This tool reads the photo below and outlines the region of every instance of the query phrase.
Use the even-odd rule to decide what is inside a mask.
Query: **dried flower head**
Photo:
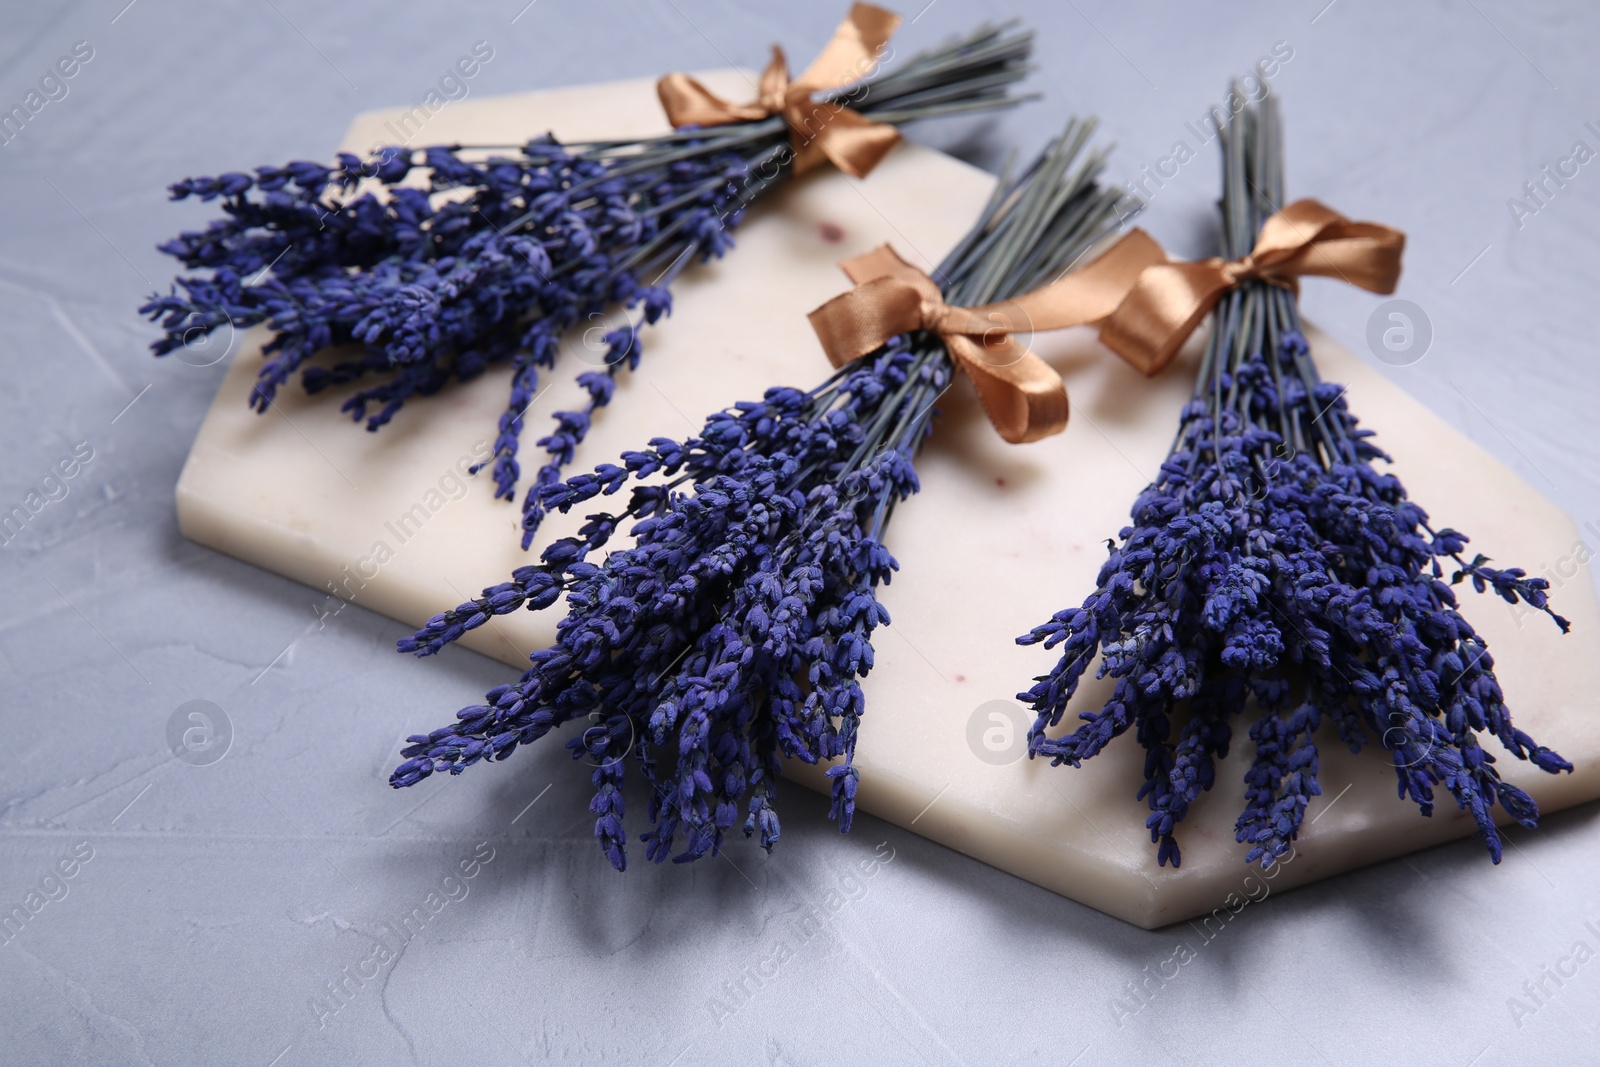
[[[492,461],[497,495],[512,500],[522,473],[517,456],[524,415],[538,393],[540,371],[554,368],[563,338],[577,325],[591,326],[617,305],[628,310],[586,355],[578,381],[588,396],[582,410],[557,412],[524,503],[524,547],[529,546],[544,512],[540,489],[558,483],[599,410],[612,400],[616,376],[641,360],[640,328],[671,313],[670,287],[684,267],[725,253],[748,205],[787,181],[794,169],[789,126],[780,116],[635,140],[563,144],[546,135],[519,146],[390,147],[365,160],[345,152],[331,167],[306,161],[181,181],[170,187],[173,200],[217,201],[225,217],[159,246],[193,272],[140,308],[165,331],[151,347],[160,356],[195,343],[217,328],[266,325],[271,334],[250,403],[261,412],[297,372],[308,393],[351,387],[341,409],[376,432],[409,403],[508,363],[512,370],[506,407],[499,417]],[[986,27],[818,99],[845,99],[857,113],[891,124],[1015,105],[1010,88],[1026,74],[1032,33]],[[330,361],[311,361],[330,347],[346,349]]]
[[[781,756],[810,763],[832,759],[832,816],[848,831],[859,777],[852,762],[865,703],[859,680],[873,667],[872,633],[890,618],[875,593],[897,567],[883,540],[895,506],[919,489],[913,460],[935,417],[934,403],[953,378],[953,363],[938,335],[919,331],[895,338],[807,391],[782,387],[710,417],[699,435],[681,442],[665,439],[541,491],[542,505],[563,512],[632,486],[626,510],[591,514],[579,535],[555,542],[541,560],[400,641],[401,650],[427,656],[497,614],[567,603],[555,645],[532,654],[533,666],[514,684],[497,687],[443,728],[414,738],[391,782],[406,787],[440,770],[455,774],[483,760],[499,760],[563,723],[587,719],[589,726],[567,743],[574,756],[594,762],[596,837],[616,868],[624,866],[623,780],[631,762],[651,786],[647,857],[688,861],[716,852],[736,825],[770,850],[780,834],[774,798]],[[1100,153],[1080,159],[1090,126],[1074,123],[1019,180],[1003,182],[973,229],[935,274],[949,300],[969,304],[1018,295],[1054,278],[1115,224],[1118,195],[1099,186]],[[628,523],[632,542],[591,560]]]
[[[1326,718],[1353,752],[1376,740],[1393,764],[1400,793],[1431,815],[1436,787],[1443,786],[1472,815],[1496,863],[1502,857],[1493,806],[1532,826],[1538,808],[1525,792],[1502,780],[1479,735],[1492,734],[1508,752],[1548,772],[1570,771],[1572,765],[1513,726],[1484,641],[1458,612],[1453,586],[1463,581],[1549,613],[1564,633],[1568,623],[1549,609],[1545,581],[1461,558],[1465,535],[1433,527],[1396,476],[1373,466],[1387,457],[1347,409],[1342,386],[1321,381],[1305,340],[1292,291],[1250,280],[1219,303],[1200,377],[1158,479],[1141,494],[1089,597],[1018,640],[1062,650],[1057,666],[1020,697],[1037,711],[1029,754],[1077,766],[1131,728],[1146,753],[1140,797],[1151,807],[1146,822],[1162,865],[1181,862],[1175,831],[1198,795],[1211,787],[1241,718],[1255,747],[1236,839],[1251,846],[1246,860],[1268,867],[1292,848],[1310,798],[1321,794],[1315,733]],[[1281,145],[1274,97],[1237,115],[1220,135],[1225,154],[1223,213],[1224,256],[1247,254],[1263,221],[1283,203]],[[1116,679],[1112,697],[1067,734],[1050,736],[1097,656],[1099,676]]]

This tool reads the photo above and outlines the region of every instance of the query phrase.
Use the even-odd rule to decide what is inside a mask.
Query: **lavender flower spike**
[[[865,702],[860,682],[873,666],[872,633],[890,618],[875,594],[897,567],[883,540],[895,507],[919,489],[913,458],[931,428],[935,402],[953,379],[953,362],[936,334],[914,331],[850,363],[813,389],[778,388],[709,417],[699,435],[681,442],[665,439],[541,491],[542,506],[564,512],[632,486],[625,509],[593,512],[579,534],[546,548],[542,559],[400,641],[400,651],[429,656],[494,615],[566,602],[555,645],[538,651],[517,683],[497,687],[447,726],[413,738],[391,784],[407,787],[440,770],[456,774],[481,761],[500,760],[566,722],[588,721],[567,747],[593,763],[595,835],[613,866],[625,866],[622,782],[631,763],[650,785],[646,858],[684,862],[716,853],[735,826],[770,850],[781,834],[774,803],[781,756],[809,763],[831,760],[832,814],[843,832],[850,828],[859,776],[853,762]],[[1074,123],[1017,181],[1003,182],[971,233],[936,272],[948,300],[969,305],[1017,295],[1055,278],[1116,223],[1118,194],[1097,184],[1102,155],[1081,152],[1091,127]],[[633,541],[596,557],[626,525]]]
[[[341,409],[373,432],[388,424],[404,406],[505,364],[512,368],[506,407],[498,418],[492,458],[496,495],[513,500],[522,475],[518,455],[525,414],[539,391],[540,373],[554,368],[563,339],[576,325],[615,320],[577,379],[588,395],[581,410],[554,412],[555,428],[538,442],[546,457],[526,490],[523,547],[528,547],[545,513],[540,491],[558,483],[599,411],[612,400],[616,375],[639,365],[641,328],[671,312],[670,288],[683,269],[726,253],[747,206],[787,182],[795,167],[788,123],[774,117],[636,140],[562,144],[547,134],[520,145],[389,147],[365,161],[345,152],[331,167],[307,161],[179,181],[170,187],[172,200],[217,201],[224,217],[159,246],[192,272],[139,309],[164,330],[152,347],[158,357],[195,343],[213,330],[266,324],[272,334],[249,403],[263,413],[296,374],[309,393],[355,385]],[[985,26],[947,45],[895,62],[858,83],[821,93],[817,103],[847,102],[853,111],[886,124],[1013,106],[1021,100],[1010,88],[1027,74],[1032,34]],[[336,345],[356,350],[332,361],[313,358]]]
[[[1373,466],[1388,459],[1347,409],[1342,386],[1321,381],[1304,337],[1293,292],[1250,280],[1219,303],[1202,371],[1158,479],[1142,492],[1089,597],[1017,640],[1061,650],[1058,664],[1021,695],[1037,711],[1029,755],[1078,766],[1131,728],[1147,755],[1138,794],[1151,808],[1146,822],[1161,865],[1181,863],[1175,830],[1201,792],[1210,789],[1240,719],[1254,747],[1236,832],[1250,862],[1269,867],[1292,848],[1310,799],[1321,794],[1316,732],[1326,719],[1353,753],[1376,741],[1395,770],[1399,794],[1431,816],[1439,786],[1470,812],[1495,862],[1502,859],[1495,804],[1524,826],[1535,825],[1538,807],[1524,791],[1502,780],[1482,735],[1546,772],[1572,771],[1569,763],[1513,726],[1485,643],[1458,611],[1453,587],[1463,581],[1542,610],[1565,632],[1569,624],[1548,607],[1546,581],[1488,567],[1483,555],[1463,562],[1464,534],[1434,527],[1396,477]],[[1281,141],[1275,97],[1236,116],[1224,129],[1223,255],[1236,259],[1249,251],[1263,222],[1283,203]],[[1117,680],[1105,706],[1080,713],[1077,729],[1052,737],[1088,666],[1099,655],[1098,675]]]

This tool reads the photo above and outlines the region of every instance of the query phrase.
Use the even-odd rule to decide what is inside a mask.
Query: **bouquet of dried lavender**
[[[1010,339],[994,337],[1002,304],[971,310],[942,304],[1013,298],[1059,275],[1115,224],[1117,194],[1098,185],[1102,154],[1084,152],[1089,124],[1072,124],[1018,180],[1004,180],[972,230],[930,278],[880,251],[850,263],[874,278],[812,315],[838,371],[812,389],[779,388],[711,416],[699,435],[681,442],[657,438],[646,449],[540,490],[545,507],[563,511],[632,486],[626,509],[592,514],[579,535],[552,543],[541,559],[400,641],[400,651],[427,656],[498,614],[567,602],[555,644],[532,654],[533,667],[430,734],[413,736],[391,784],[408,787],[437,771],[461,772],[481,760],[501,760],[563,723],[584,719],[587,726],[567,743],[575,758],[592,759],[597,839],[615,868],[624,868],[623,782],[630,759],[651,787],[646,855],[659,863],[684,841],[677,862],[714,854],[736,824],[770,850],[780,833],[773,802],[780,755],[810,763],[832,759],[832,816],[848,831],[858,782],[853,757],[864,702],[859,680],[873,666],[872,633],[889,618],[875,593],[897,567],[883,540],[895,506],[919,489],[913,459],[958,364],[968,371],[1008,439],[1028,440],[1064,425],[1066,397],[1056,374]],[[874,304],[879,335],[856,333],[854,359],[840,318],[859,310],[857,298]],[[632,543],[593,559],[629,523]],[[931,318],[897,320],[892,306]]]
[[[671,283],[687,265],[724,253],[747,205],[796,174],[828,160],[861,177],[898,141],[898,123],[1014,105],[1010,87],[1026,73],[1032,34],[988,27],[873,74],[899,17],[858,3],[818,60],[792,83],[777,48],[754,105],[727,104],[682,74],[662,78],[661,97],[678,132],[642,140],[561,143],[547,134],[520,146],[385,147],[365,161],[343,152],[332,166],[304,161],[181,181],[171,187],[172,199],[218,200],[225,217],[160,246],[194,273],[140,308],[165,331],[152,347],[159,356],[195,343],[214,330],[266,324],[272,335],[249,402],[261,412],[297,371],[307,392],[355,385],[341,409],[377,431],[409,400],[473,378],[493,364],[513,366],[507,407],[499,419],[493,459],[497,495],[511,500],[521,475],[516,452],[524,414],[537,393],[539,370],[553,368],[563,334],[618,305],[630,309],[577,376],[588,397],[584,410],[556,412],[554,431],[539,441],[547,456],[526,496],[527,546],[542,510],[540,487],[556,484],[598,410],[610,401],[619,369],[638,366],[639,328],[671,312]],[[333,345],[359,349],[328,364],[308,361]]]
[[[1547,582],[1460,556],[1468,538],[1452,529],[1435,529],[1395,476],[1373,466],[1386,457],[1348,410],[1341,386],[1320,379],[1302,331],[1293,284],[1296,273],[1326,273],[1381,291],[1392,291],[1402,240],[1384,227],[1347,221],[1309,200],[1281,209],[1282,151],[1276,101],[1270,96],[1224,128],[1223,261],[1156,267],[1197,290],[1217,279],[1215,317],[1200,375],[1159,478],[1139,496],[1089,598],[1018,640],[1063,650],[1057,666],[1020,697],[1037,711],[1029,754],[1077,766],[1131,727],[1146,752],[1141,798],[1160,864],[1181,862],[1174,831],[1199,793],[1210,788],[1242,715],[1255,748],[1235,836],[1265,868],[1291,849],[1310,798],[1320,794],[1315,732],[1326,717],[1353,752],[1377,739],[1394,766],[1400,793],[1430,815],[1441,784],[1474,819],[1496,863],[1502,858],[1493,807],[1531,827],[1538,809],[1526,792],[1502,781],[1479,736],[1490,733],[1511,753],[1552,774],[1572,765],[1513,726],[1486,645],[1458,611],[1453,587],[1463,582],[1549,613],[1564,633],[1568,624],[1547,606]],[[1066,735],[1049,737],[1098,653],[1099,675],[1117,680],[1111,698]],[[1126,305],[1102,333],[1130,358],[1150,331],[1124,318]],[[1144,352],[1158,363],[1175,351],[1182,330],[1158,353]]]

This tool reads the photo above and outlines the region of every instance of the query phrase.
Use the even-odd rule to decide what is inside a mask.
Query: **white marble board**
[[[1009,759],[968,741],[975,727],[1050,664],[1048,653],[1015,647],[1011,638],[1086,594],[1133,498],[1158,468],[1195,371],[1193,349],[1156,381],[1142,379],[1080,330],[1036,338],[1035,348],[1066,376],[1074,403],[1066,434],[1028,446],[1006,446],[985,423],[964,381],[947,397],[938,429],[919,462],[924,491],[898,511],[889,541],[902,572],[882,596],[895,622],[879,634],[859,747],[861,809],[1139,926],[1155,927],[1208,912],[1256,891],[1232,832],[1247,754],[1236,744],[1213,792],[1196,804],[1181,833],[1183,868],[1158,869],[1135,797],[1142,754],[1131,737],[1079,770]],[[501,579],[527,558],[517,547],[516,508],[493,498],[486,477],[458,491],[453,472],[487,444],[507,394],[504,371],[408,409],[379,434],[369,434],[337,412],[338,400],[285,389],[274,412],[258,417],[245,406],[263,335],[255,330],[222,340],[232,362],[176,487],[180,526],[187,537],[327,592],[331,582],[355,603],[412,625]],[[926,266],[959,238],[992,186],[990,175],[908,142],[863,182],[829,171],[805,177],[750,214],[728,259],[690,271],[676,288],[674,315],[645,336],[645,360],[594,427],[573,469],[583,470],[655,435],[685,436],[709,411],[778,383],[806,385],[827,371],[804,314],[844,287],[834,261],[887,241]],[[1477,550],[1536,572],[1571,555],[1578,536],[1570,519],[1519,478],[1352,354],[1313,331],[1313,350],[1327,377],[1348,385],[1351,406],[1392,454],[1410,492],[1440,522],[1468,532]],[[1518,725],[1578,764],[1576,774],[1552,778],[1506,758],[1507,775],[1551,811],[1600,796],[1600,723],[1588,708],[1600,683],[1599,616],[1591,583],[1583,573],[1560,587],[1558,609],[1574,622],[1569,636],[1492,598],[1467,595],[1464,611],[1489,642]],[[1281,869],[1273,888],[1297,885],[1470,833],[1472,824],[1446,802],[1431,820],[1396,798],[1392,773],[1376,753],[1354,759],[1332,740],[1321,748],[1325,796],[1310,809],[1295,860]],[[547,128],[566,138],[643,135],[663,127],[650,80],[460,101],[429,120],[426,141],[510,142]],[[514,665],[554,634],[555,612],[507,616],[468,636],[465,645]],[[576,403],[575,362],[586,354],[576,338],[527,418],[526,444],[542,435],[544,417]],[[341,146],[359,152],[390,139],[383,110],[358,116]],[[416,788],[487,789],[489,777],[518,774],[516,760]],[[449,720],[456,707],[409,707],[397,729],[424,731]],[[738,100],[752,94],[742,73],[705,74],[712,88]],[[569,533],[577,517],[549,521],[544,538]],[[427,671],[431,666],[396,657],[394,671]],[[818,787],[816,772],[796,766],[794,779]]]

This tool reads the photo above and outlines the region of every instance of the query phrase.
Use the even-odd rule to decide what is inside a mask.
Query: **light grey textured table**
[[[815,794],[788,789],[780,850],[735,847],[726,860],[613,874],[592,847],[584,774],[554,745],[448,789],[396,794],[384,785],[399,735],[501,679],[505,669],[467,653],[420,665],[394,656],[399,625],[352,607],[319,626],[312,592],[179,538],[170,490],[222,370],[152,360],[135,306],[173,270],[152,247],[204,213],[164,203],[163,184],[181,176],[326,154],[356,110],[420,100],[450,63],[481,39],[495,50],[470,91],[488,93],[760,61],[776,39],[800,62],[828,35],[840,5],[515,1],[420,5],[91,0],[46,5],[9,0],[0,14],[0,111],[11,109],[80,40],[93,54],[0,152],[0,347],[5,352],[0,506],[52,488],[54,499],[0,551],[0,651],[8,757],[0,798],[0,912],[44,900],[0,947],[0,1061],[7,1063],[825,1063],[1333,1063],[1502,1064],[1592,1060],[1600,1038],[1600,914],[1592,804],[1519,832],[1499,869],[1469,840],[1250,905],[1210,942],[1189,926],[1144,933],[867,817],[841,839]],[[1217,160],[1186,125],[1278,41],[1293,52],[1276,77],[1289,116],[1290,190],[1409,232],[1403,296],[1423,309],[1433,332],[1425,357],[1388,373],[1570,511],[1600,546],[1600,390],[1590,318],[1600,277],[1600,163],[1571,163],[1562,184],[1543,179],[1582,143],[1600,150],[1600,14],[1580,3],[1076,3],[1021,6],[938,0],[897,37],[897,48],[926,43],[986,17],[1021,14],[1039,25],[1042,103],[999,120],[921,128],[915,136],[992,167],[1010,144],[1032,150],[1069,108],[1103,116],[1119,176],[1159,170],[1181,140],[1199,153],[1154,192],[1145,224],[1179,255],[1209,254]],[[168,719],[194,698],[225,708],[235,736],[219,763],[189,767],[167,753]],[[1375,297],[1316,281],[1303,296],[1308,316],[1362,352]],[[83,442],[93,455],[70,480],[44,481]],[[1543,200],[1512,212],[1528,180],[1545,180]],[[1564,560],[1526,560],[1530,571],[1563,573]]]

